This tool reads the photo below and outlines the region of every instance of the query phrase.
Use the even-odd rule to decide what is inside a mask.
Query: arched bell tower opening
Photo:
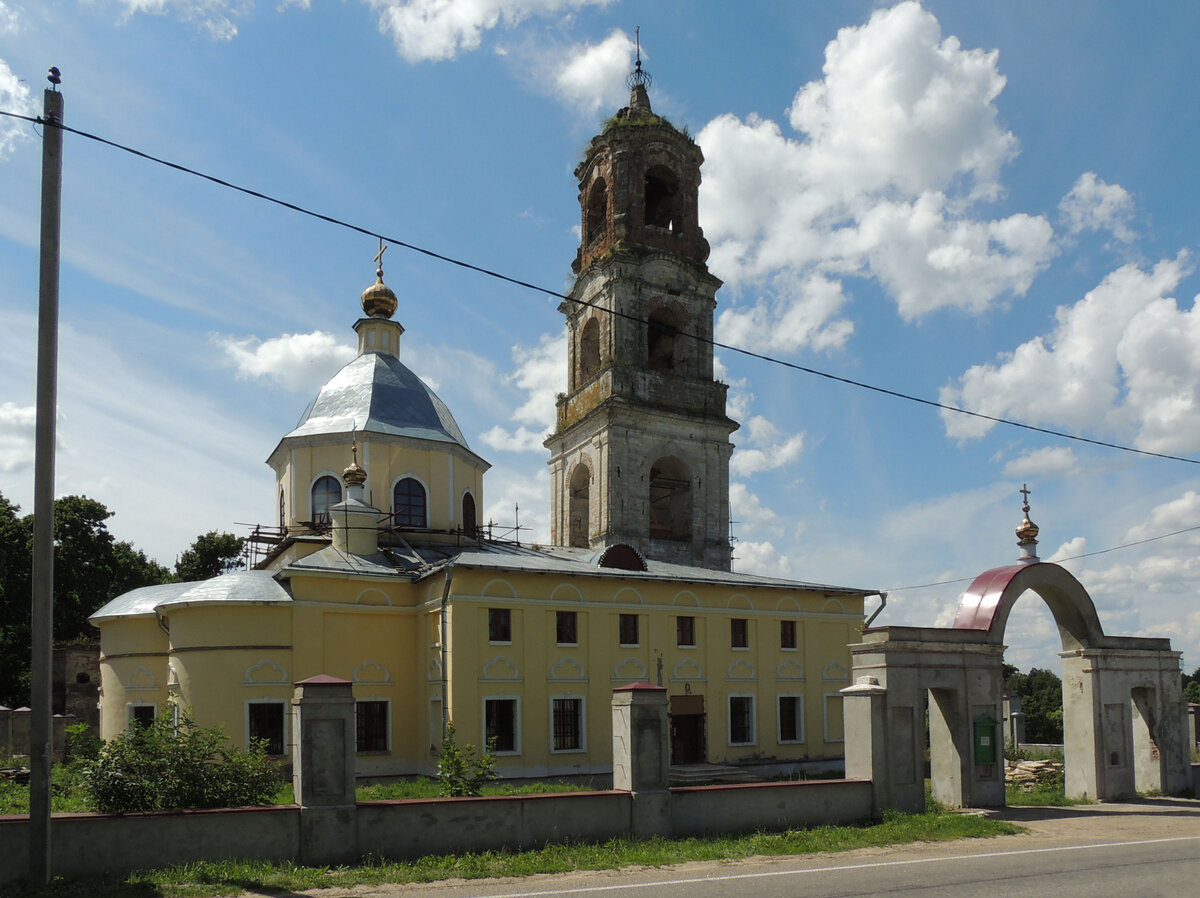
[[[556,428],[545,442],[551,453],[553,543],[598,549],[618,543],[631,545],[648,558],[721,570],[730,570],[728,483],[731,433],[739,426],[725,414],[727,386],[714,378],[712,335],[717,290],[722,283],[707,270],[708,245],[698,221],[698,196],[703,155],[692,139],[652,110],[641,65],[630,78],[630,105],[618,111],[589,145],[577,172],[582,240],[573,267],[578,276],[568,299],[560,305],[568,328],[568,392],[558,399]],[[582,529],[576,465],[585,454],[591,459],[587,527]]]
[[[572,474],[570,484],[570,523],[569,546],[585,548],[589,546],[590,517],[590,487],[591,475],[585,464],[578,464]]]
[[[1000,728],[1005,627],[1015,602],[1029,591],[1043,599],[1058,625],[1062,648],[1066,790],[1068,797],[1110,800],[1133,797],[1140,791],[1157,790],[1177,794],[1191,787],[1190,747],[1182,700],[1180,653],[1172,651],[1169,639],[1109,636],[1104,633],[1091,598],[1080,582],[1060,565],[1041,562],[1036,556],[1037,528],[1028,518],[1028,501],[1018,533],[1022,553],[1019,563],[983,572],[962,595],[952,628],[881,627],[864,630],[862,643],[851,647],[857,683],[842,691],[845,702],[847,776],[873,779],[878,810],[891,807],[909,810],[924,807],[922,708],[928,703],[933,798],[950,807],[1004,805],[1003,744]]]

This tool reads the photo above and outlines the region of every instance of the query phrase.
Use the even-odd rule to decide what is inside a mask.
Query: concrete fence
[[[297,748],[294,783],[296,806],[116,815],[84,814],[53,815],[51,872],[66,876],[91,875],[196,861],[238,858],[321,864],[349,863],[367,855],[398,859],[467,851],[528,849],[563,841],[601,841],[620,836],[682,836],[774,830],[867,820],[875,804],[870,781],[842,780],[667,788],[667,700],[664,688],[638,683],[613,691],[614,791],[473,798],[354,802],[354,701],[350,683],[321,676],[298,684],[292,706]],[[28,869],[29,818],[0,816],[0,884],[20,876]]]

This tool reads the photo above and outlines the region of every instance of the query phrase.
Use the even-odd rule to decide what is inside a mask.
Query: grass
[[[5,895],[15,898],[178,898],[237,895],[244,891],[291,892],[320,888],[348,888],[358,885],[428,882],[452,878],[508,877],[587,870],[615,869],[628,866],[664,866],[690,861],[731,860],[756,856],[789,856],[913,842],[996,836],[1020,832],[1020,827],[982,817],[936,810],[917,814],[888,813],[882,822],[864,826],[830,826],[783,832],[707,838],[633,840],[622,837],[598,844],[551,845],[541,849],[521,852],[484,852],[435,856],[402,862],[370,858],[355,866],[332,868],[248,861],[191,864],[162,870],[137,872],[124,877],[57,879],[47,888],[36,889],[24,883],[10,883]]]
[[[68,765],[54,765],[52,775],[51,813],[86,812],[95,810],[81,784],[79,775]],[[359,786],[356,790],[357,801],[389,800],[440,797],[438,780],[422,777],[414,780]],[[593,786],[562,782],[519,783],[492,783],[484,787],[484,795],[511,795],[557,793],[588,790]],[[29,814],[29,787],[6,780],[0,780],[0,814]],[[283,785],[271,801],[276,805],[286,805],[294,803],[293,789],[290,782]]]
[[[1031,791],[1023,791],[1012,786],[1006,787],[1006,805],[1011,806],[1069,806],[1093,803],[1091,799],[1083,798],[1068,798],[1061,783],[1057,785],[1042,785]]]

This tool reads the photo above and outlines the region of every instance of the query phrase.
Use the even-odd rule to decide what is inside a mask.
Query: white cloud
[[[747,423],[746,445],[753,448],[736,447],[730,461],[730,471],[732,476],[745,477],[787,466],[798,459],[803,449],[805,436],[803,432],[781,440],[782,435],[777,427],[762,416],[752,416]]]
[[[1178,498],[1156,506],[1145,521],[1130,528],[1126,534],[1125,541],[1137,541],[1200,525],[1200,495],[1193,490],[1188,490]],[[1195,544],[1200,541],[1200,534],[1185,538],[1185,543]]]
[[[1041,449],[1030,451],[1006,463],[1003,469],[1004,476],[1009,478],[1056,477],[1077,472],[1078,464],[1074,451],[1067,447],[1047,447]]]
[[[34,116],[38,111],[29,90],[17,77],[4,60],[0,58],[0,108],[23,115]],[[17,141],[30,138],[30,124],[20,120],[5,117],[0,120],[0,162],[9,156]],[[0,34],[5,33],[3,14],[6,10],[0,7]],[[9,21],[11,32],[15,32],[15,17]]]
[[[634,42],[619,28],[598,44],[585,43],[568,48],[555,62],[556,70],[553,75],[554,90],[562,100],[582,113],[593,116],[601,110],[613,110],[625,104],[628,94],[625,84],[625,77],[632,68],[635,49]]]
[[[779,552],[771,542],[739,541],[734,550],[735,559],[733,565],[734,569],[740,572],[785,578],[790,578],[792,569],[790,559]]]
[[[995,52],[963,49],[955,37],[943,38],[936,18],[914,2],[875,12],[863,26],[842,29],[827,47],[823,77],[800,88],[788,116],[799,138],[786,137],[777,123],[753,116],[743,121],[729,114],[713,119],[698,136],[707,160],[701,194],[706,233],[713,245],[710,267],[733,286],[764,284],[767,294],[748,309],[727,310],[721,317],[722,335],[787,351],[843,346],[853,327],[840,314],[846,299],[841,279],[848,276],[874,277],[890,292],[904,318],[915,318],[946,306],[981,311],[1006,294],[1021,295],[1053,256],[1053,231],[1046,218],[1020,214],[992,221],[972,214],[977,203],[1000,196],[999,171],[1017,152],[1016,137],[999,126],[995,101],[1004,85]]]
[[[398,53],[409,62],[452,60],[460,52],[469,52],[479,48],[484,33],[502,24],[512,28],[531,15],[551,16],[560,12],[567,13],[589,5],[605,5],[612,0],[367,0],[380,14],[380,31],[393,39]]]
[[[9,35],[16,34],[19,30],[19,23],[17,11],[0,0],[0,35]]]
[[[1070,234],[1077,234],[1084,231],[1109,231],[1119,240],[1128,244],[1135,236],[1128,225],[1134,210],[1133,197],[1119,185],[1107,183],[1099,179],[1094,172],[1084,172],[1058,206]]]
[[[19,406],[12,402],[5,402],[0,407],[0,471],[11,473],[32,468],[34,458],[36,406]]]
[[[1066,560],[1075,559],[1087,553],[1088,549],[1088,543],[1086,537],[1075,537],[1059,546],[1045,561],[1053,563],[1060,563]]]
[[[729,494],[730,515],[750,531],[761,529],[778,529],[771,527],[778,517],[774,511],[763,505],[759,497],[748,489],[745,484],[735,481],[730,483]]]
[[[506,382],[514,384],[525,393],[525,401],[513,411],[510,419],[520,425],[511,432],[498,424],[481,435],[482,441],[493,448],[505,451],[543,451],[542,441],[556,423],[556,396],[565,389],[566,361],[566,330],[543,335],[535,347],[513,346],[514,372],[504,378]]]
[[[982,413],[1090,433],[1105,431],[1133,441],[1140,448],[1161,452],[1188,452],[1200,447],[1200,310],[1180,310],[1170,295],[1190,268],[1186,254],[1181,253],[1175,260],[1163,260],[1148,272],[1129,264],[1113,272],[1076,304],[1058,308],[1053,332],[1033,338],[991,363],[973,366],[954,384],[942,388],[940,401]],[[978,438],[990,431],[993,422],[942,412],[948,435],[962,439]]]
[[[341,343],[331,334],[319,331],[305,334],[286,334],[266,340],[253,337],[214,336],[213,340],[236,366],[239,378],[267,378],[291,390],[312,390],[325,383],[336,370],[354,357],[355,349]]]
[[[244,15],[253,8],[253,0],[115,0],[124,9],[126,18],[135,14],[174,15],[184,22],[197,25],[213,39],[227,41],[236,36],[238,31],[232,19]]]

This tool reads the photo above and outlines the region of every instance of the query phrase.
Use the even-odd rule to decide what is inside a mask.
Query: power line
[[[81,130],[43,119],[0,110],[1,115],[63,130],[175,170],[339,227],[401,247],[422,255],[560,300],[567,301],[621,318],[644,324],[646,320],[632,314],[602,307],[596,303],[580,299],[396,238],[217,177]],[[680,331],[679,335],[731,352],[828,380],[936,409],[1063,439],[1150,457],[1200,465],[1200,459],[1155,452],[1113,442],[1096,439],[962,408],[834,374],[726,343],[701,335]]]
[[[1157,541],[1190,532],[1200,531],[1200,524],[1156,536],[1121,544],[1103,549],[1061,558],[1057,563],[1072,561],[1105,554]],[[974,581],[974,577],[966,577],[907,586],[893,587],[885,590],[890,593]]]

